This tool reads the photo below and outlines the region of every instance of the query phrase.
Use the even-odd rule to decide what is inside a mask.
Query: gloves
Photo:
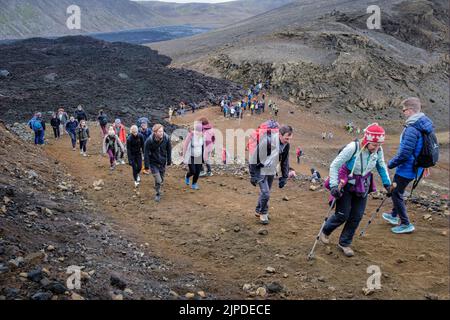
[[[341,198],[343,194],[339,188],[337,187],[332,187],[331,190],[331,195],[336,199],[337,199]]]
[[[384,185],[384,189],[385,188],[387,193],[386,195],[389,199],[392,195],[392,193],[394,189],[394,186],[390,185]]]
[[[252,176],[250,180],[251,184],[256,187],[259,181],[260,180],[256,177]]]
[[[287,183],[287,179],[285,178],[280,178],[279,181],[279,187],[280,189],[284,187]]]

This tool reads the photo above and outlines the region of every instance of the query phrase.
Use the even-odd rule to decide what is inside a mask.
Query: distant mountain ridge
[[[149,28],[159,26],[190,24],[194,26],[202,26],[221,27],[242,20],[285,4],[292,0],[242,0],[231,3],[215,4],[204,4],[200,3],[188,4],[182,4],[158,2],[141,2],[126,0],[40,0],[36,1],[16,0],[0,0],[0,40],[70,35],[74,35],[99,32],[112,32],[126,30]],[[70,15],[66,12],[69,5],[78,5],[81,10],[81,30],[69,30],[65,24]]]

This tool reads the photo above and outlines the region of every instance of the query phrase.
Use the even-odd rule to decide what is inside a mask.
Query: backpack
[[[107,125],[108,121],[106,115],[102,114],[104,115],[99,116],[99,121],[100,125],[104,126]]]
[[[36,119],[31,122],[32,130],[36,132],[38,131],[42,131],[43,130],[43,126],[42,125],[41,120]]]
[[[279,129],[279,123],[273,120],[269,120],[259,125],[257,129],[252,133],[250,137],[247,146],[248,151],[249,149],[249,154],[253,154],[257,149],[259,145],[259,142],[262,136],[271,136],[271,132],[277,133]]]
[[[415,169],[420,168],[428,168],[432,167],[436,165],[439,159],[439,146],[437,138],[434,132],[424,133],[426,132],[421,132],[423,140],[423,145],[421,150],[419,154],[415,159],[414,165]]]

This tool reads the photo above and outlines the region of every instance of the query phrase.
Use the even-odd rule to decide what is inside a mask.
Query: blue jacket
[[[68,121],[66,125],[66,131],[74,134],[76,133],[76,129],[78,126],[78,122],[76,121],[70,122],[72,121]]]
[[[389,161],[388,166],[389,169],[397,168],[396,174],[407,179],[414,179],[421,174],[423,170],[422,168],[418,168],[418,173],[414,169],[415,158],[419,155],[423,145],[423,140],[422,133],[429,133],[434,132],[433,122],[426,116],[423,114],[419,114],[421,115],[415,122],[414,119],[407,121],[407,124],[401,136],[399,148],[395,157]]]

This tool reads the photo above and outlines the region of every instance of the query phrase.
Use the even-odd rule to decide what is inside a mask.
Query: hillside
[[[224,28],[188,38],[152,44],[149,46],[173,58],[173,65],[186,67],[211,75],[228,79],[248,85],[259,79],[270,79],[274,91],[305,109],[337,115],[344,121],[351,119],[365,123],[367,118],[382,120],[401,120],[398,105],[402,98],[412,95],[422,97],[426,112],[430,113],[440,128],[448,127],[448,66],[450,59],[448,53],[448,7],[442,0],[388,1],[376,1],[382,10],[382,30],[368,30],[365,23],[368,17],[365,10],[374,1],[345,1],[341,0],[323,1],[299,0],[293,3],[260,15],[248,22],[244,21]]]
[[[265,0],[261,1],[251,0],[243,0],[230,4],[192,4],[182,5],[160,2],[138,2],[127,0],[41,0],[37,1],[21,0],[0,0],[0,40],[7,39],[18,39],[22,38],[72,35],[101,32],[107,32],[140,29],[159,26],[180,25],[186,24],[196,26],[221,27],[269,10],[287,3],[292,0]],[[69,30],[65,24],[69,15],[65,12],[70,5],[78,5],[81,10],[81,30]]]
[[[230,25],[243,20],[252,20],[250,17],[275,9],[295,0],[239,0],[225,3],[212,4],[204,3],[171,3],[156,1],[139,1],[138,3],[150,9],[165,19],[169,23],[176,25],[183,24],[198,26],[213,27],[215,28]]]
[[[0,77],[0,108],[3,120],[12,122],[28,120],[38,109],[43,112],[54,111],[60,106],[65,106],[70,112],[80,104],[84,105],[90,119],[95,119],[99,109],[102,108],[108,113],[129,121],[136,121],[138,116],[146,116],[155,121],[163,121],[170,106],[177,106],[182,100],[199,104],[207,102],[215,103],[220,97],[231,92],[236,96],[239,90],[237,86],[229,81],[206,77],[196,72],[188,70],[168,68],[171,60],[146,47],[122,43],[110,43],[83,36],[74,36],[51,40],[38,38],[25,40],[6,45],[0,45],[0,69],[6,69],[10,74],[5,77]]]

